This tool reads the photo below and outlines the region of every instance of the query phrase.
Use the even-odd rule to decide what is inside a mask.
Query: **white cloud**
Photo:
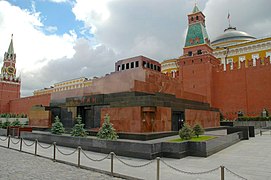
[[[48,30],[48,27],[44,27],[44,26],[40,19],[40,12],[31,12],[27,10],[23,10],[18,7],[12,5],[5,1],[0,1],[0,33],[2,41],[1,40],[0,48],[3,55],[5,50],[7,51],[10,40],[11,34],[14,34],[14,45],[15,51],[17,55],[17,63],[16,65],[18,70],[26,73],[33,70],[33,69],[41,67],[51,60],[61,58],[66,56],[71,58],[75,52],[73,47],[77,38],[76,34],[74,32],[70,32],[66,33],[61,36],[55,35],[44,35],[43,29]],[[52,30],[56,28],[51,28]]]
[[[58,3],[62,3],[69,2],[69,0],[48,0],[51,2]]]

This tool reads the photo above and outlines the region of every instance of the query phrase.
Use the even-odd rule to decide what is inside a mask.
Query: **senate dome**
[[[226,29],[225,29],[223,34],[214,39],[211,43],[212,46],[214,47],[218,47],[231,45],[244,42],[255,40],[256,38],[252,36],[247,33],[242,31],[238,31],[236,28],[230,27]]]

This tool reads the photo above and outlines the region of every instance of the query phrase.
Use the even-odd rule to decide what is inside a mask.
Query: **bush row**
[[[238,117],[237,121],[271,121],[271,117],[260,117],[262,116],[256,117],[249,117],[243,116],[245,117]]]
[[[4,113],[5,114],[0,114],[0,118],[27,118],[27,115],[25,114],[18,114]]]

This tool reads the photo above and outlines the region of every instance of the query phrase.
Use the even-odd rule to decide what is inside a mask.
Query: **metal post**
[[[160,157],[155,158],[157,159],[157,178],[155,179],[159,180],[160,178]]]
[[[224,166],[220,166],[221,170],[221,180],[224,180],[225,178],[224,169],[226,168]]]
[[[53,152],[53,161],[56,161],[56,142],[53,142],[53,147],[54,145]]]
[[[78,150],[78,166],[80,169],[80,157],[81,151],[81,147],[79,145]]]
[[[111,176],[113,176],[113,163],[114,153],[112,152],[110,152],[111,156]]]
[[[20,151],[22,151],[22,143],[23,139],[21,137],[20,139]]]
[[[38,141],[39,140],[35,139],[35,157],[37,154],[37,145]]]
[[[260,136],[262,136],[262,130],[260,130]]]
[[[9,134],[8,139],[8,148],[10,148],[10,140],[11,136]]]

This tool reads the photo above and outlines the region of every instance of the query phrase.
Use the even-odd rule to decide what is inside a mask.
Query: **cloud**
[[[114,71],[114,64],[118,59],[117,54],[111,49],[107,48],[103,45],[93,48],[88,40],[84,39],[78,39],[74,47],[75,52],[74,56],[70,58],[65,57],[48,62],[47,64],[37,70],[22,74],[22,94],[25,95],[33,93],[33,89],[41,89],[45,87],[49,87],[55,83],[66,80],[71,79],[82,77],[88,77],[101,76],[105,75],[105,72],[109,73]]]
[[[227,18],[228,12],[230,13],[231,23],[232,26],[237,27],[237,31],[238,30],[244,31],[256,37],[260,37],[264,36],[271,35],[269,30],[271,26],[271,14],[269,13],[271,4],[271,0],[256,0],[258,1],[250,0],[209,0],[206,4],[204,11],[205,16],[206,14],[206,21],[208,32],[210,36],[211,40],[223,33],[224,29],[228,28],[228,20]]]

